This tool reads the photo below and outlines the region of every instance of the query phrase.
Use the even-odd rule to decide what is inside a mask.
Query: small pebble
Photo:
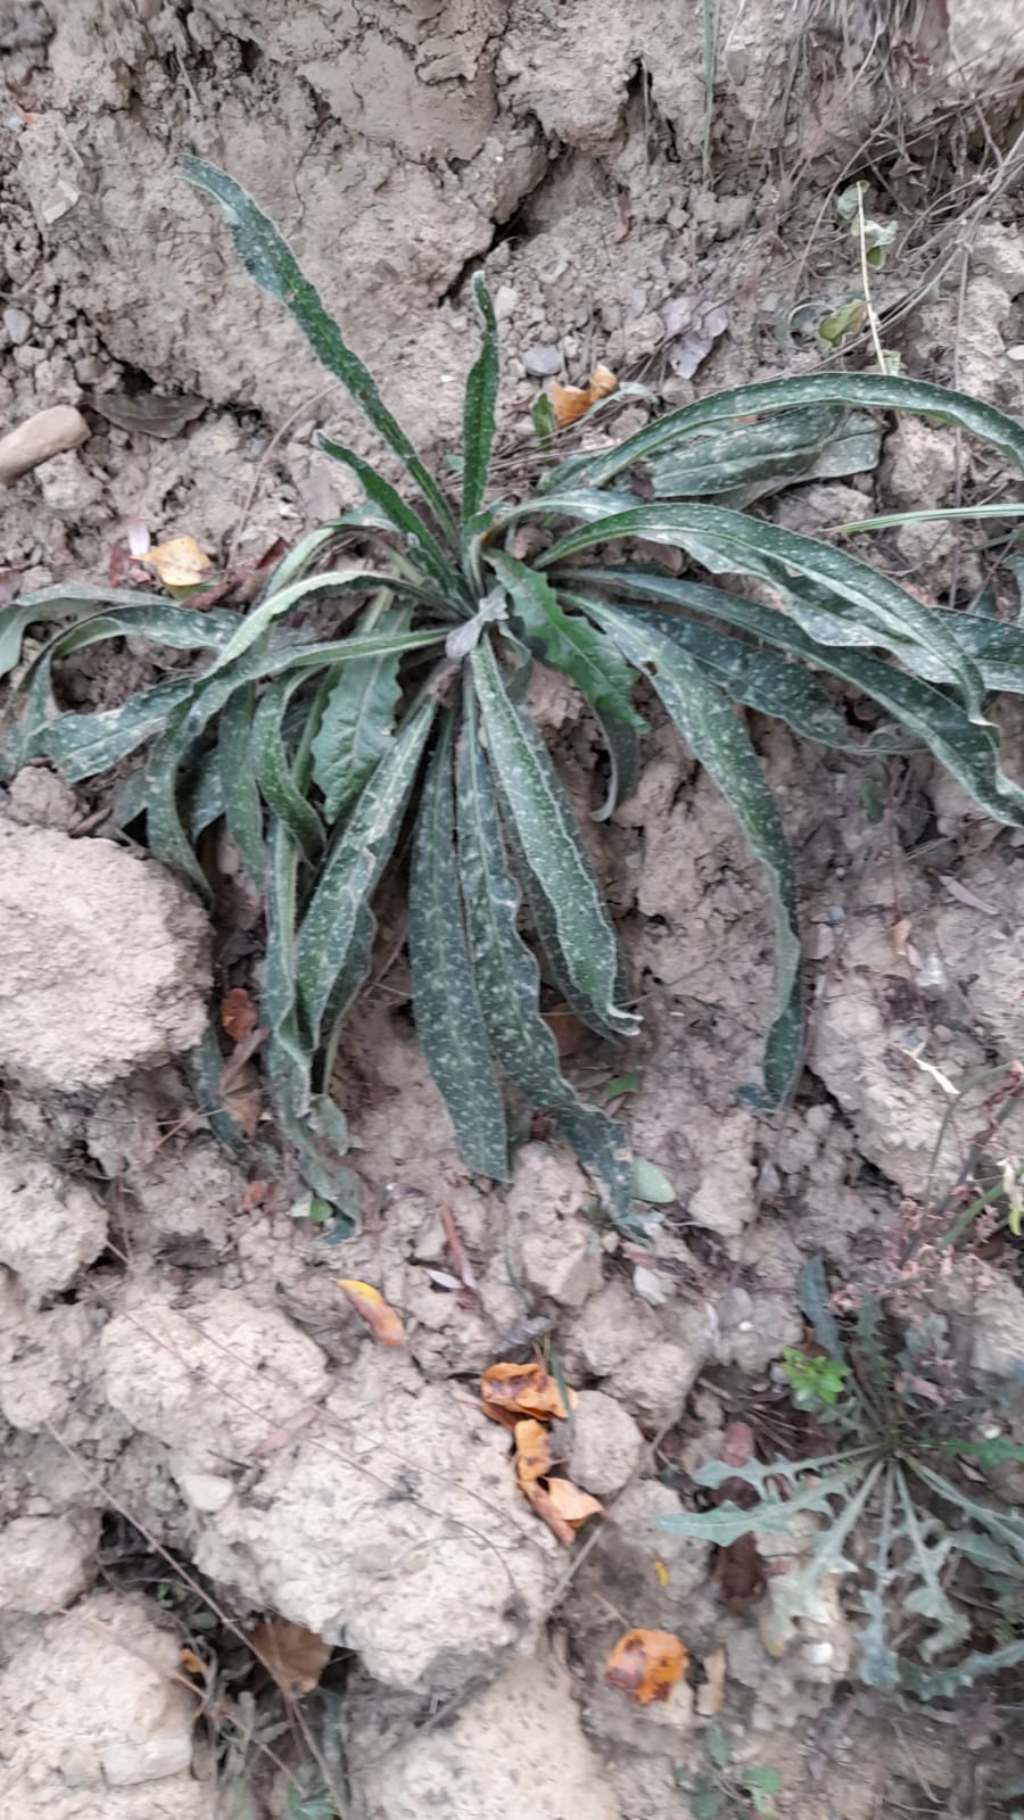
[[[556,376],[562,369],[562,355],[558,344],[536,344],[525,351],[522,358],[527,373],[534,377],[540,378]]]
[[[32,326],[31,318],[25,311],[15,306],[10,306],[3,311],[3,326],[10,343],[15,346],[20,346],[28,340]]]

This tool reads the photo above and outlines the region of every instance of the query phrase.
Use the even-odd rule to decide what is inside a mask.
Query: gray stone
[[[628,1481],[636,1468],[643,1444],[641,1431],[627,1412],[611,1397],[599,1391],[584,1391],[579,1394],[574,1413],[573,1439],[568,1464],[569,1476],[574,1483],[597,1495],[607,1495],[620,1490]]]
[[[561,349],[557,344],[536,344],[524,351],[523,362],[527,373],[535,378],[553,377],[561,371],[563,363]]]
[[[10,306],[3,311],[3,326],[10,343],[16,347],[28,341],[32,325],[31,319],[25,311],[15,306]]]

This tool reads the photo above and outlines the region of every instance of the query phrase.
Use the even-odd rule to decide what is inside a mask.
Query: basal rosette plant
[[[466,386],[459,497],[426,466],[273,225],[231,177],[192,157],[186,175],[221,205],[241,260],[256,282],[290,311],[327,370],[343,382],[409,483],[405,494],[357,452],[324,435],[320,447],[359,478],[367,503],[312,532],[282,559],[251,610],[197,612],[149,592],[82,586],[50,588],[20,600],[0,617],[0,673],[18,662],[24,630],[47,619],[67,620],[19,678],[22,711],[9,743],[8,766],[46,756],[74,782],[146,753],[123,794],[121,818],[144,815],[148,849],[209,896],[196,840],[221,815],[265,904],[264,1067],[277,1119],[314,1194],[352,1213],[345,1121],[329,1090],[343,1022],[367,978],[375,936],[374,895],[411,820],[408,935],[416,1029],[469,1170],[501,1182],[509,1175],[506,1087],[549,1115],[590,1173],[617,1225],[638,1232],[624,1129],[573,1090],[539,1006],[543,978],[597,1034],[616,1042],[636,1032],[615,931],[562,783],[525,704],[532,662],[559,669],[578,688],[599,724],[607,752],[604,800],[595,815],[607,819],[636,785],[644,724],[632,697],[641,675],[725,797],[765,874],[777,931],[777,1001],[755,1103],[776,1106],[794,1083],[803,1045],[797,883],[782,824],[741,710],[777,716],[807,739],[851,751],[929,748],[994,819],[1024,826],[1024,791],[1000,770],[998,735],[985,709],[991,691],[1024,687],[1024,631],[988,617],[934,609],[845,550],[780,528],[746,508],[795,478],[849,473],[876,460],[879,410],[907,409],[981,437],[1015,465],[1024,464],[1024,427],[979,400],[906,378],[844,373],[752,384],[668,413],[616,444],[561,460],[548,444],[537,484],[515,499],[489,491],[499,372],[496,316],[481,277],[472,285],[483,341]],[[94,641],[131,636],[202,654],[202,663],[99,713],[58,712],[53,699],[54,667]],[[639,561],[594,562],[603,545],[629,549],[639,540],[682,551],[697,574],[678,579]],[[868,695],[884,717],[867,748],[821,677]],[[354,531],[381,551],[373,564],[322,565]],[[773,606],[726,589],[725,575],[767,582]],[[289,620],[303,602],[331,629],[321,637]],[[516,553],[524,525],[546,534],[528,562]]]

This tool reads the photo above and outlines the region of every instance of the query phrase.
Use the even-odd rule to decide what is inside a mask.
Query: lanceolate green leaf
[[[329,1095],[311,1090],[312,1052],[301,1032],[295,1002],[295,931],[298,848],[283,823],[275,823],[270,835],[267,887],[268,932],[263,1011],[271,1028],[263,1058],[276,1116],[281,1129],[297,1153],[302,1177],[311,1191],[328,1202],[354,1231],[358,1225],[359,1199],[358,1182],[342,1160],[348,1147],[347,1125],[342,1112]]]
[[[786,589],[790,573],[808,582],[827,599],[832,596],[858,610],[847,629],[853,643],[882,645],[913,669],[916,645],[946,664],[972,719],[984,722],[981,706],[984,687],[979,671],[942,620],[887,577],[821,542],[721,507],[685,504],[642,506],[566,534],[547,551],[540,561],[545,568],[617,536],[637,537],[686,549],[706,566],[723,571],[757,575]]]
[[[262,887],[264,863],[262,828],[263,816],[252,747],[253,718],[255,710],[255,686],[248,683],[234,693],[221,712],[218,730],[223,805],[228,831],[238,848],[250,880],[258,889]]]
[[[306,680],[305,673],[285,674],[272,683],[263,694],[253,722],[251,743],[256,781],[267,804],[286,826],[306,859],[315,864],[323,848],[324,832],[320,819],[294,775],[285,740],[284,718],[294,693]]]
[[[299,998],[309,1035],[315,1043],[336,981],[344,968],[357,930],[360,909],[377,883],[396,842],[401,817],[416,774],[438,703],[428,696],[410,716],[355,805],[323,867],[300,930],[297,950]]]
[[[427,768],[415,833],[409,899],[409,950],[414,1014],[420,1044],[449,1112],[464,1162],[472,1171],[501,1181],[508,1177],[507,1138],[502,1099],[464,924],[456,859],[453,793],[453,715],[448,710],[436,749]]]
[[[575,681],[601,725],[611,759],[610,786],[605,804],[596,819],[606,819],[633,790],[639,773],[639,745],[636,735],[646,724],[632,706],[631,693],[634,677],[610,641],[585,618],[566,613],[553,588],[541,574],[516,559],[497,550],[488,559],[508,595],[525,641],[532,653]]]
[[[458,572],[447,559],[439,543],[417,512],[407,505],[398,492],[369,464],[350,448],[321,433],[317,438],[318,446],[331,458],[348,467],[355,473],[371,503],[381,511],[394,529],[411,545],[414,559],[442,592],[444,598],[454,600],[462,594],[462,581]]]
[[[392,653],[338,667],[312,748],[314,779],[324,796],[324,816],[332,824],[358,794],[391,744],[396,710],[400,696],[398,680],[399,653]],[[369,632],[400,634],[408,628],[409,610],[401,606],[381,611],[379,605],[368,608],[362,624]]]
[[[623,1229],[632,1231],[631,1158],[622,1127],[584,1103],[561,1074],[555,1040],[539,1011],[540,980],[537,962],[518,931],[520,896],[507,864],[501,836],[496,797],[488,761],[479,740],[475,699],[467,689],[466,725],[460,744],[457,775],[457,807],[459,864],[476,988],[491,1044],[503,1070],[532,1106],[555,1114],[584,1164],[598,1184],[613,1219]]]
[[[181,161],[187,180],[213,197],[223,209],[238,255],[258,286],[289,308],[324,367],[342,381],[377,433],[400,458],[429,505],[439,524],[451,534],[455,533],[450,511],[441,489],[386,406],[368,369],[346,344],[339,326],[326,312],[317,290],[305,279],[291,251],[250,195],[233,178],[206,161],[187,154]]]
[[[717,588],[636,571],[595,569],[581,572],[580,579],[622,595],[684,606],[726,621],[784,650],[792,652],[850,684],[885,708],[893,718],[924,742],[982,807],[999,822],[1024,826],[1024,791],[1000,770],[998,737],[994,728],[973,723],[955,700],[925,681],[858,651],[820,646],[791,619],[756,602],[729,595]],[[671,614],[631,607],[629,617],[651,624],[667,637],[674,640],[680,621]]]
[[[491,296],[483,279],[478,273],[473,284],[473,297],[481,322],[483,339],[480,353],[468,376],[464,404],[463,427],[463,488],[462,511],[463,525],[467,526],[483,506],[489,471],[494,432],[499,375],[497,324]]]
[[[589,486],[601,486],[619,473],[670,448],[694,430],[710,424],[798,406],[832,404],[900,410],[940,419],[992,444],[1017,465],[1024,467],[1024,428],[1018,419],[966,394],[918,380],[889,375],[832,373],[761,382],[712,395],[664,416],[611,449],[572,466],[573,480],[584,479]]]
[[[155,857],[187,877],[203,899],[209,903],[212,895],[207,879],[197,859],[184,824],[178,798],[180,771],[197,738],[189,731],[189,718],[194,709],[190,699],[169,716],[163,732],[150,748],[144,770],[148,844]]]
[[[469,660],[487,737],[489,753],[526,862],[552,911],[562,955],[579,997],[591,1005],[600,1020],[625,1035],[635,1031],[638,1020],[615,1005],[619,965],[617,943],[570,808],[542,742],[531,723],[508,697],[492,645],[483,639]]]
[[[786,1097],[801,1066],[803,1034],[797,888],[788,847],[776,806],[743,726],[731,708],[670,639],[622,610],[593,603],[591,608],[598,623],[606,628],[630,662],[647,670],[655,689],[690,749],[717,784],[738,819],[753,853],[764,863],[770,879],[775,914],[778,985],[778,1009],[766,1045],[764,1103],[775,1107]]]
[[[746,503],[798,480],[806,480],[826,473],[833,478],[876,466],[881,438],[874,420],[862,413],[850,415],[837,406],[821,405],[780,412],[755,423],[734,423],[693,434],[651,463],[650,478],[656,498],[726,496],[726,504]]]

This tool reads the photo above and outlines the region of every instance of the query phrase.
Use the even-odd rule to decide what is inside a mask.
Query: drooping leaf
[[[616,594],[675,604],[719,618],[797,656],[848,683],[873,700],[926,745],[985,811],[1002,823],[1024,826],[1024,791],[999,769],[999,739],[993,727],[977,725],[951,697],[921,678],[907,674],[860,651],[817,643],[791,618],[751,600],[730,595],[717,588],[640,571],[596,569],[584,572],[588,581],[614,590]],[[637,620],[654,625],[667,637],[674,640],[679,621],[671,614],[647,608],[630,609]],[[685,636],[681,647],[689,649]]]
[[[449,507],[437,482],[424,465],[411,442],[382,401],[376,383],[361,360],[348,348],[338,324],[326,313],[317,290],[304,277],[290,249],[250,195],[228,175],[206,161],[186,154],[181,163],[187,180],[213,197],[222,207],[237,251],[247,270],[262,290],[287,305],[325,368],[343,382],[377,433],[401,460],[428,503],[439,525],[452,535],[454,530]]]
[[[715,394],[666,415],[610,449],[571,464],[573,480],[584,479],[589,486],[598,487],[638,462],[650,460],[701,427],[742,417],[808,405],[841,405],[900,410],[944,421],[995,446],[1015,464],[1024,468],[1024,428],[1016,418],[969,395],[927,382],[886,374],[837,372],[756,383]],[[552,486],[559,491],[569,463],[552,479]]]
[[[497,323],[491,296],[482,275],[477,274],[473,283],[473,296],[482,327],[482,347],[467,379],[463,418],[463,487],[462,516],[465,525],[482,509],[486,490],[494,435],[499,373]]]
[[[449,710],[425,778],[415,833],[409,899],[409,948],[414,1016],[420,1045],[449,1112],[463,1159],[471,1171],[500,1181],[508,1178],[507,1139],[503,1104],[464,924],[455,847],[452,714]]]
[[[489,763],[478,736],[476,705],[471,691],[467,691],[466,724],[458,752],[457,809],[460,876],[478,993],[492,1048],[502,1067],[531,1106],[556,1113],[579,1158],[597,1181],[615,1223],[632,1230],[629,1150],[622,1127],[582,1101],[561,1074],[555,1040],[539,1009],[539,973],[535,958],[518,932],[519,892],[507,866]]]
[[[739,821],[751,849],[768,872],[775,915],[778,986],[778,1009],[767,1040],[764,1068],[764,1104],[777,1105],[785,1098],[801,1066],[803,1037],[797,885],[789,851],[775,802],[745,731],[730,707],[694,666],[682,659],[674,643],[634,615],[593,603],[594,618],[609,632],[631,663],[650,671],[652,684],[688,746],[717,785]]]
[[[168,679],[130,697],[121,707],[90,712],[68,712],[41,723],[24,744],[24,757],[49,757],[70,783],[93,777],[127,756],[161,732],[171,712],[189,700],[197,683],[194,677]]]
[[[391,522],[383,512],[368,506],[351,508],[307,534],[283,556],[271,573],[264,591],[264,597],[268,598],[303,576],[322,551],[345,532],[370,530],[387,531],[392,529]]]
[[[565,534],[539,559],[542,567],[551,566],[613,537],[637,537],[682,548],[713,571],[751,574],[787,589],[791,575],[809,584],[826,609],[831,598],[856,612],[847,612],[836,632],[850,644],[883,646],[913,670],[917,647],[945,664],[972,718],[984,725],[981,704],[985,689],[979,672],[948,626],[888,577],[822,542],[718,506],[668,504],[633,508]]]
[[[251,882],[258,888],[262,887],[264,862],[263,843],[263,817],[252,744],[255,691],[253,683],[237,690],[222,709],[218,727],[218,749],[220,756],[222,800],[228,831],[238,848]]]
[[[31,626],[67,616],[82,619],[96,614],[103,605],[117,601],[135,606],[162,607],[166,605],[158,595],[132,594],[85,585],[71,590],[60,585],[36,592],[0,609],[0,678],[9,673],[19,662],[25,633]]]
[[[636,733],[645,729],[645,722],[632,706],[630,694],[634,678],[612,643],[583,616],[566,614],[554,589],[538,571],[499,550],[487,557],[508,594],[525,643],[534,655],[571,678],[592,708],[602,728],[611,761],[610,786],[606,803],[595,819],[604,820],[633,792],[639,773],[639,748]]]
[[[316,1043],[336,980],[344,969],[359,923],[360,909],[379,880],[397,838],[400,818],[409,795],[437,706],[436,700],[428,696],[409,717],[351,811],[323,867],[299,933],[297,953],[299,999],[310,1036]]]
[[[614,1003],[620,974],[618,949],[599,887],[588,864],[572,812],[550,760],[531,722],[508,696],[492,646],[482,640],[469,661],[486,732],[491,760],[526,862],[550,910],[558,933],[560,951],[577,995],[603,1023],[625,1035],[635,1031],[637,1020]]]
[[[864,753],[865,739],[855,735],[827,694],[803,666],[788,661],[786,657],[754,646],[716,628],[709,628],[694,620],[675,617],[671,620],[672,641],[688,650],[709,679],[725,689],[733,700],[785,721],[798,734],[834,749]],[[908,750],[915,743],[897,732],[872,735],[871,753]],[[576,590],[561,592],[563,598],[586,610],[587,597]]]
[[[313,777],[324,796],[324,816],[332,825],[356,797],[391,744],[400,691],[398,681],[399,653],[393,653],[342,666],[334,679],[313,745]],[[381,633],[401,633],[409,626],[409,610],[402,605],[386,609],[372,604],[361,623],[363,628]]]
[[[208,674],[227,668],[263,637],[280,618],[302,599],[325,591],[341,593],[372,593],[378,591],[382,584],[389,585],[389,578],[370,570],[355,568],[346,570],[334,570],[300,578],[266,598],[241,621],[235,634],[221,649]]]
[[[881,435],[871,419],[859,413],[852,422],[840,406],[806,406],[750,423],[732,423],[718,429],[697,432],[651,464],[650,476],[655,498],[694,498],[727,495],[731,504],[747,503],[800,479],[819,478],[819,464],[824,463],[833,478],[871,468],[877,463]]]

